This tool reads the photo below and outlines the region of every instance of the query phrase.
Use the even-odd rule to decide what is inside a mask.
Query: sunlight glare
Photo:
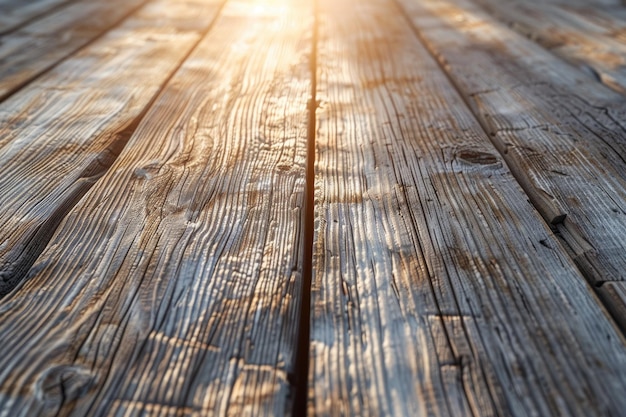
[[[266,17],[272,17],[281,16],[287,14],[288,8],[284,2],[279,2],[275,0],[251,0],[247,1],[240,1],[231,6],[231,10],[235,11],[235,13],[247,15],[261,18]]]

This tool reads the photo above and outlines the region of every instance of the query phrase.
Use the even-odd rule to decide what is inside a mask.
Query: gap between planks
[[[317,111],[318,107],[317,94],[317,77],[318,57],[317,52],[319,33],[319,7],[318,0],[313,0],[313,29],[310,60],[310,73],[311,91],[308,106],[309,115],[307,137],[305,193],[305,202],[303,223],[304,237],[303,244],[302,289],[300,306],[301,306],[298,334],[295,370],[295,391],[292,416],[307,416],[307,411],[309,370],[310,360],[311,288],[313,276],[313,259],[315,228],[315,166],[316,144]]]

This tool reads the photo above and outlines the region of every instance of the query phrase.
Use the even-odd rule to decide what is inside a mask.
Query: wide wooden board
[[[626,351],[624,340],[559,242],[533,207],[479,124],[443,72],[420,43],[392,1],[324,0],[320,2],[317,85],[316,192],[314,270],[312,292],[309,416],[384,415],[411,416],[560,416],[619,415],[626,407],[625,389]]]
[[[591,4],[579,5],[557,5],[547,4],[542,1],[524,2],[509,0],[474,0],[517,31],[525,35],[587,72],[598,81],[626,95],[626,44],[624,40],[626,33],[626,9],[623,5],[610,7]]]
[[[114,161],[145,111],[167,80],[208,28],[220,5],[220,1],[172,0],[158,0],[141,10],[122,25],[59,66],[0,105],[0,222],[3,226],[0,230],[0,296],[4,296],[19,283],[44,247],[62,218]]]
[[[63,8],[0,38],[0,102],[4,99],[60,61],[101,35],[119,22],[147,0],[120,0],[100,1],[84,0],[75,2]]]
[[[626,102],[622,95],[597,82],[540,46],[500,23],[471,2],[464,0],[421,1],[399,0],[418,32],[464,97],[536,207],[563,239],[577,264],[593,286],[610,281],[623,281],[626,277],[626,177]]]
[[[312,13],[308,2],[287,0],[229,1],[218,21],[163,90],[112,167],[67,216],[21,288],[0,302],[0,408],[10,415],[163,415],[281,415],[289,410],[300,297],[302,218],[309,93]]]

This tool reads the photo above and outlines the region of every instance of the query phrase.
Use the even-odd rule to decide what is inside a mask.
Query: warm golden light
[[[236,4],[229,5],[229,9],[234,11],[236,9],[236,14],[243,15],[256,16],[261,18],[266,17],[276,17],[288,13],[288,8],[285,3],[274,0],[266,1],[268,0],[251,0],[253,1],[240,2]]]

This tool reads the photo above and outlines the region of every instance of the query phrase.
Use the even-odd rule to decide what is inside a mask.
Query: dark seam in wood
[[[227,1],[223,0],[213,19],[206,29],[202,31],[197,40],[159,87],[157,91],[140,113],[121,130],[115,134],[115,138],[109,146],[97,155],[89,165],[83,169],[75,183],[78,187],[67,195],[63,202],[37,229],[28,239],[20,257],[14,264],[8,272],[0,271],[0,300],[20,285],[28,280],[29,272],[37,259],[46,248],[60,224],[74,207],[100,178],[104,176],[122,152],[135,131],[152,106],[157,100],[167,85],[176,73],[214,26]],[[118,24],[135,11],[147,3],[147,0],[119,21]]]
[[[458,84],[455,79],[441,62],[436,52],[426,39],[422,35],[420,31],[414,24],[407,11],[399,0],[393,0],[400,10],[416,37],[425,48],[440,68],[457,92],[463,101],[472,113],[484,132],[486,137],[491,141],[495,148],[502,157],[507,167],[517,182],[528,197],[530,202],[541,215],[540,206],[534,199],[531,192],[524,187],[524,181],[516,169],[512,169],[508,162],[506,153],[502,152],[497,144],[493,135],[489,134],[491,130],[476,112],[469,102],[467,96]],[[614,315],[614,309],[607,303],[607,299],[601,295],[594,284],[597,280],[585,270],[571,254],[574,253],[574,247],[560,235],[560,241],[566,246],[568,255],[579,272],[585,279],[590,289],[598,298],[601,302],[603,306],[609,313],[614,325],[626,336],[626,328],[618,324],[624,319]],[[566,215],[560,216],[551,219],[540,216],[553,231],[556,226],[562,227],[566,227],[564,222]]]
[[[310,359],[311,290],[313,275],[314,222],[315,214],[315,163],[316,141],[316,111],[318,106],[317,99],[317,62],[319,31],[319,9],[318,0],[313,1],[313,29],[310,58],[311,84],[311,93],[308,105],[307,153],[306,160],[305,199],[303,221],[304,232],[302,268],[302,280],[298,334],[296,346],[296,357],[292,381],[293,401],[292,416],[306,416],[308,400],[308,378]]]
[[[3,94],[0,94],[0,103],[6,100],[30,83],[40,77],[48,73],[71,56],[77,54],[82,50],[88,47],[97,41],[109,32],[119,26],[132,15],[147,4],[151,0],[145,0],[130,10],[116,21],[111,23],[108,27],[102,29],[102,31],[83,45],[63,56],[49,66],[31,76],[7,91]]]

